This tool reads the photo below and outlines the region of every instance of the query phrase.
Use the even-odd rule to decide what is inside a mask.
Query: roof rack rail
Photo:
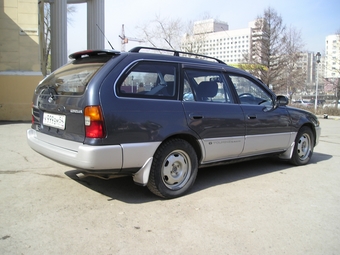
[[[226,64],[226,63],[217,58],[204,55],[200,54],[193,53],[180,51],[168,49],[159,48],[147,47],[140,46],[132,48],[129,52],[132,52],[137,53],[144,49],[146,50],[163,51],[168,52],[172,52],[174,56],[180,56],[179,54],[189,55],[199,57],[210,59],[217,61],[217,62],[222,64]]]
[[[115,50],[83,50],[85,51],[81,51],[70,54],[69,57],[71,59],[77,59],[88,56],[103,55],[116,55],[120,54],[120,52]]]

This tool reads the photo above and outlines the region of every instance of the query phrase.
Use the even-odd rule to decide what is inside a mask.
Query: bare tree
[[[40,45],[42,48],[41,67],[43,75],[46,76],[49,71],[50,73],[51,69],[50,61],[51,45],[51,19],[50,4],[48,3],[44,3],[43,1],[38,4],[43,4],[43,24],[41,24],[43,29],[43,45]],[[68,14],[72,14],[76,12],[76,7],[73,5],[68,5],[67,8],[67,12]],[[68,17],[67,22],[70,23],[72,22],[72,18]]]
[[[298,61],[302,46],[300,34],[292,28],[287,29],[283,22],[282,18],[273,8],[269,7],[264,10],[263,15],[258,17],[252,34],[253,42],[250,54],[245,56],[245,63],[239,67],[247,70],[259,78],[268,86],[272,85],[275,90],[287,85],[287,81],[292,82],[292,77],[295,77],[295,68]],[[288,69],[289,75],[285,75]]]
[[[204,47],[207,37],[207,23],[197,23],[193,21],[189,21],[188,23],[186,32],[182,38],[182,42],[181,47],[182,51],[199,54],[205,54]],[[204,19],[208,19],[210,18],[206,18]]]
[[[293,95],[297,90],[301,90],[305,87],[307,74],[306,71],[301,64],[301,59],[303,58],[303,54],[301,51],[304,45],[301,38],[301,33],[293,27],[289,27],[286,32],[285,50],[286,64],[283,68],[283,72],[281,75],[283,82],[278,82],[279,86],[285,86],[290,97],[292,100]]]
[[[142,36],[143,40],[147,42],[154,47],[170,49],[177,50],[180,48],[180,39],[183,32],[183,25],[180,19],[161,18],[158,14],[154,19],[148,22],[141,27],[139,27],[142,31],[143,35]]]
[[[168,49],[179,50],[192,53],[203,53],[203,47],[206,36],[206,29],[202,28],[201,32],[195,33],[194,29],[194,21],[183,22],[183,21],[179,19],[161,18],[158,14],[154,19],[148,22],[141,27],[138,27],[141,29],[142,33],[141,37],[153,47],[162,48]],[[207,12],[202,15],[202,19],[207,19],[211,17]],[[207,24],[203,24],[200,26],[204,26]],[[185,44],[182,42],[185,41]]]
[[[182,38],[185,42],[184,45],[182,42],[181,46],[181,50],[186,52],[195,53],[201,53],[202,47],[203,49],[204,40],[200,40],[199,36],[200,37],[205,35],[203,33],[201,34],[196,35],[193,31],[194,23],[193,21],[190,21],[188,24],[186,31],[186,32]]]
[[[205,42],[207,38],[207,34],[210,29],[209,24],[205,22],[196,22],[191,20],[187,24],[186,30],[184,36],[182,37],[181,50],[187,52],[199,54],[205,54],[204,47]],[[209,13],[203,13],[200,19],[202,21],[212,19],[212,18]]]

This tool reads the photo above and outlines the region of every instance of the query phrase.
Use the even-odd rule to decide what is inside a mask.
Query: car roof
[[[106,56],[110,55],[112,56],[125,55],[135,56],[136,59],[145,59],[156,60],[171,61],[184,64],[195,64],[208,66],[235,72],[241,74],[245,74],[249,75],[249,73],[241,69],[230,66],[225,63],[217,58],[195,53],[186,52],[175,50],[168,49],[147,47],[143,47],[139,46],[134,48],[127,52],[122,52],[115,50],[108,49],[94,50],[86,50],[73,53],[69,55],[69,58],[75,60],[82,58],[102,56]]]
[[[167,49],[144,47],[136,47],[125,53],[129,55],[134,55],[137,57],[135,58],[144,59],[160,60],[167,61],[171,61],[184,64],[195,64],[213,67],[230,71],[236,72],[242,74],[250,74],[245,71],[228,65],[222,61],[217,58],[212,57],[200,54],[193,53]]]
[[[168,53],[172,53],[174,57],[175,56],[179,57],[183,55],[186,56],[192,56],[196,58],[201,58],[213,60],[217,62],[218,63],[225,64],[225,63],[217,58],[204,55],[196,53],[179,51],[177,50],[167,49],[157,48],[147,47],[143,47],[139,46],[141,47],[136,47],[130,50],[129,52],[133,52],[138,53],[142,51],[140,50],[145,50],[150,52],[155,51],[159,53],[164,53],[164,52]]]

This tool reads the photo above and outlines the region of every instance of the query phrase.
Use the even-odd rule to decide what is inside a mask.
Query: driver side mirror
[[[284,106],[288,105],[289,101],[289,99],[285,96],[280,95],[276,97],[276,106]]]

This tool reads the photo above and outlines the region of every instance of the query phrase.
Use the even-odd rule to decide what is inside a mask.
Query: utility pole
[[[121,35],[118,36],[121,38],[121,52],[125,52],[125,44],[126,44],[130,41],[135,41],[140,43],[145,42],[145,41],[141,39],[135,38],[126,37],[125,35],[124,24],[122,24],[122,28]]]

